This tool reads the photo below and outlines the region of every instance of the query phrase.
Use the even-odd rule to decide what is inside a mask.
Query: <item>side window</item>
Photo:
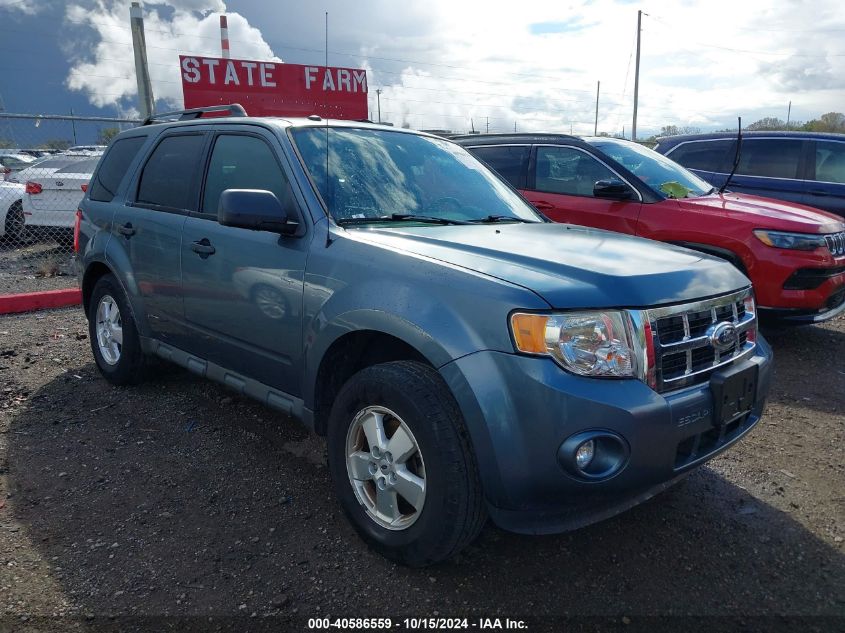
[[[485,146],[472,148],[471,152],[492,168],[504,179],[517,189],[526,189],[526,177],[530,146]]]
[[[687,168],[713,172],[726,172],[726,166],[731,164],[726,158],[733,143],[731,139],[688,142],[680,145],[670,152],[667,157]]]
[[[272,191],[285,209],[293,205],[293,196],[287,179],[269,145],[259,138],[251,136],[228,134],[217,136],[211,156],[206,181],[201,212],[213,215],[217,215],[220,196],[225,189],[258,189]]]
[[[179,210],[190,209],[193,198],[196,174],[205,138],[204,135],[193,134],[165,137],[157,146],[147,161],[142,172],[138,189],[137,203]]]
[[[118,187],[129,166],[147,139],[146,135],[117,140],[110,148],[103,159],[100,168],[96,173],[91,184],[89,199],[104,202],[110,202],[114,197]]]
[[[740,162],[736,174],[743,175],[794,179],[798,177],[798,173],[803,141],[798,139],[783,139],[779,138],[761,139],[749,138],[742,141]]]
[[[541,146],[537,148],[536,161],[536,184],[535,188],[539,191],[569,195],[592,197],[595,181],[619,178],[611,170],[586,152],[570,147],[547,147]]]
[[[815,169],[815,180],[823,182],[845,184],[845,143],[825,141],[816,141]]]

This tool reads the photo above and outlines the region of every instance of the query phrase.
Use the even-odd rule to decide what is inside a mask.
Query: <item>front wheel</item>
[[[125,294],[114,276],[109,274],[101,277],[94,286],[88,308],[89,336],[93,354],[98,368],[104,377],[113,384],[122,385],[140,382],[144,378],[145,360],[141,347],[136,325]]]
[[[328,431],[329,464],[336,491],[344,510],[358,532],[369,545],[391,560],[411,566],[426,566],[452,557],[476,537],[485,520],[484,504],[474,456],[461,415],[447,387],[437,372],[419,362],[397,361],[369,367],[356,374],[343,386],[332,408]]]

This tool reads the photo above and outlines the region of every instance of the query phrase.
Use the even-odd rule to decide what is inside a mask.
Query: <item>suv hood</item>
[[[347,232],[350,237],[432,259],[480,273],[527,288],[543,298],[553,308],[645,307],[668,303],[688,301],[725,293],[749,286],[750,282],[731,265],[719,259],[681,248],[601,230],[569,225],[539,223],[535,224],[493,224],[473,226],[408,226],[384,228],[352,229]]]
[[[696,198],[687,198],[677,200],[681,208],[692,208],[700,211],[707,209],[722,216],[753,223],[756,228],[761,228],[809,233],[830,233],[845,230],[845,226],[841,217],[809,206],[745,194],[727,193],[722,195],[713,194]]]

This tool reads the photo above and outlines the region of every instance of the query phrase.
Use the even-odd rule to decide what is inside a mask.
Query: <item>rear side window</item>
[[[723,140],[699,141],[683,143],[670,152],[667,157],[687,168],[713,172],[726,172],[730,161],[726,158],[734,142],[731,138]]]
[[[146,140],[145,135],[117,140],[107,153],[100,168],[91,184],[90,199],[97,201],[110,202],[114,197],[118,187],[129,166]],[[62,171],[70,173],[91,173],[97,164],[97,159],[83,159],[74,161],[69,165],[62,167]],[[48,166],[46,161],[39,166]]]
[[[485,146],[470,149],[474,154],[492,168],[515,188],[526,189],[526,177],[530,146]]]
[[[241,135],[221,135],[216,140],[208,169],[201,212],[217,216],[220,195],[227,189],[257,189],[271,191],[285,208],[289,208],[293,203],[292,193],[287,179],[270,147],[262,140],[256,137]]]
[[[619,179],[612,171],[592,156],[583,151],[570,147],[547,147],[541,146],[537,148],[536,163],[536,190],[544,192],[567,195],[592,197],[595,183],[600,180]]]
[[[142,172],[138,189],[137,203],[179,210],[190,209],[195,190],[195,179],[205,137],[195,134],[166,137],[159,143],[147,161]]]
[[[799,165],[804,141],[778,138],[762,139],[749,138],[742,141],[740,162],[736,172],[740,175],[794,179],[798,177]]]
[[[824,141],[816,141],[815,169],[815,180],[821,182],[836,183],[845,184],[845,143]]]

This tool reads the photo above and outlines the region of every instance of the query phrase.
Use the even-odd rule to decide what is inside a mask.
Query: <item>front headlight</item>
[[[517,350],[525,353],[551,356],[564,368],[578,375],[597,377],[633,377],[637,375],[634,349],[632,342],[631,327],[625,313],[618,311],[602,311],[598,312],[576,312],[553,314],[514,313],[511,317],[511,328]]]
[[[817,248],[826,246],[824,235],[784,232],[759,229],[754,231],[755,236],[762,242],[768,246],[785,249],[808,251],[812,251]]]

